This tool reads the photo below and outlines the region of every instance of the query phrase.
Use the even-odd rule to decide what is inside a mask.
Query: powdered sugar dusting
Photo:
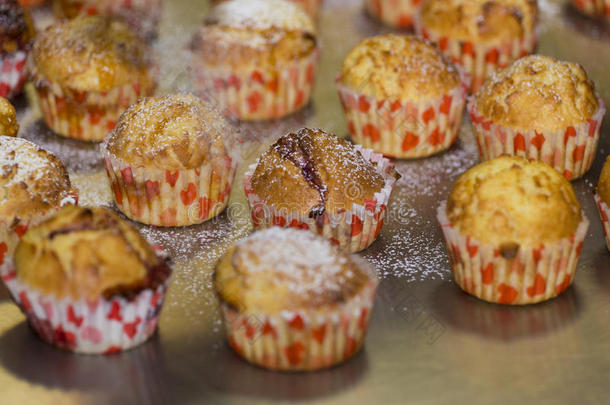
[[[4,185],[9,186],[22,182],[39,180],[48,175],[49,169],[53,167],[53,163],[42,154],[38,152],[39,148],[34,144],[28,141],[18,138],[1,136],[0,141],[0,167],[4,178],[8,177],[8,182]]]

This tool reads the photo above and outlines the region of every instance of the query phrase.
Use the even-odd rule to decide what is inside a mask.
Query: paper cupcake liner
[[[112,155],[104,147],[106,171],[113,191],[114,200],[118,209],[128,218],[141,223],[158,226],[183,226],[201,223],[221,213],[227,205],[237,163],[228,155],[207,163],[196,169],[172,171],[154,168],[135,167]]]
[[[15,271],[2,277],[15,302],[26,316],[30,324],[42,340],[61,349],[74,352],[92,354],[107,354],[116,353],[137,346],[149,338],[155,332],[169,280],[155,289],[142,290],[131,302],[119,296],[108,300],[101,298],[94,302],[85,300],[59,299],[52,295],[43,294],[19,281]]]
[[[230,67],[224,69],[205,66],[195,66],[194,71],[197,91],[202,98],[214,101],[225,114],[236,117],[241,120],[263,120],[283,117],[297,111],[308,104],[312,92],[319,53],[317,49],[308,56],[272,70],[257,69],[236,71],[232,71]]]
[[[241,313],[224,302],[219,304],[229,344],[237,354],[252,364],[272,370],[295,371],[316,370],[330,367],[345,361],[354,355],[364,343],[378,280],[372,279],[359,294],[346,303],[334,309],[317,309],[294,311],[283,311],[278,314],[254,313]]]
[[[454,89],[438,98],[418,101],[376,98],[365,95],[341,83],[341,76],[336,81],[341,102],[347,118],[349,132],[354,142],[393,158],[413,158],[429,156],[447,149],[455,142],[459,134],[468,88],[468,78]]]
[[[542,161],[550,165],[563,174],[569,181],[580,177],[589,170],[594,160],[603,119],[606,111],[603,99],[598,96],[599,108],[589,120],[577,125],[554,131],[543,131],[539,132],[535,130],[520,131],[494,123],[488,120],[478,112],[474,98],[470,98],[468,108],[480,154],[482,160],[489,160],[504,154],[519,156],[532,160]]]
[[[27,53],[24,51],[17,51],[10,53],[0,55],[0,63],[1,67],[0,78],[0,96],[9,99],[21,93],[24,84],[26,80],[26,65]]]
[[[607,204],[603,201],[597,193],[594,196],[597,208],[598,208],[600,216],[605,237],[608,250],[610,251],[610,209]]]
[[[382,155],[356,145],[355,146],[362,154],[364,158],[376,164],[376,168],[385,180],[385,186],[375,195],[373,200],[366,200],[364,205],[354,204],[351,209],[332,214],[326,210],[321,218],[311,218],[307,215],[303,215],[295,211],[290,211],[284,207],[276,207],[264,203],[251,187],[251,180],[257,165],[256,163],[250,166],[244,176],[244,188],[251,212],[251,218],[255,229],[264,229],[274,226],[307,229],[328,239],[332,242],[351,252],[357,252],[369,247],[378,236],[382,228],[389,199],[396,181],[394,165]]]
[[[454,63],[463,67],[472,76],[471,87],[471,92],[475,92],[480,88],[487,77],[497,69],[505,67],[513,61],[529,54],[535,50],[537,39],[535,32],[518,39],[499,45],[487,44],[483,43],[479,44],[469,41],[455,40],[448,37],[437,34],[430,30],[422,26],[420,19],[416,17],[415,24],[415,30],[417,34],[437,44],[440,50],[448,56]]]
[[[366,7],[369,13],[388,25],[400,28],[410,28],[413,26],[415,18],[421,7],[422,0],[365,0]]]
[[[595,17],[600,17],[610,19],[610,0],[571,0],[574,7],[584,14]]]
[[[464,291],[482,300],[501,304],[522,305],[545,301],[558,295],[570,286],[573,281],[578,261],[589,224],[588,220],[584,215],[574,234],[559,241],[536,248],[520,247],[513,258],[504,257],[497,246],[483,244],[468,236],[460,234],[459,230],[452,225],[446,214],[446,201],[437,209],[437,217],[443,231],[455,281]]]

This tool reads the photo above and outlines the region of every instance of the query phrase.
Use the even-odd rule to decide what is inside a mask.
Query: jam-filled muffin
[[[235,134],[234,129],[211,105],[190,94],[174,94],[161,97],[144,98],[129,108],[121,117],[115,129],[105,142],[106,156],[105,162],[118,209],[131,219],[147,224],[161,226],[180,226],[200,223],[219,214],[227,204],[237,161],[231,154]]]
[[[421,7],[422,0],[365,0],[366,10],[372,15],[384,23],[394,27],[403,28],[411,28],[418,13]]]
[[[437,213],[445,236],[454,276],[457,283],[463,290],[483,300],[505,304],[528,304],[547,300],[563,292],[573,281],[578,259],[589,223],[582,211],[571,184],[561,174],[545,163],[512,156],[503,156],[480,164],[469,170],[458,178],[446,202],[442,203]]]
[[[114,127],[121,113],[141,96],[151,95],[155,88],[151,55],[151,50],[145,42],[120,22],[100,17],[79,17],[72,20],[59,23],[48,28],[37,36],[32,53],[32,80],[38,93],[41,111],[47,125],[59,135],[89,141],[101,141]]]
[[[538,9],[537,0],[423,0],[420,18],[416,20],[416,29],[417,33],[434,42],[455,62],[463,66],[472,76],[471,86],[473,91],[477,90],[491,73],[498,68],[506,66],[515,59],[533,52],[536,45],[536,35],[535,31]]]
[[[230,0],[215,7],[201,29],[195,35],[192,42],[193,56],[193,70],[197,87],[202,96],[215,100],[225,112],[242,120],[258,120],[278,118],[299,110],[309,102],[319,53],[314,24],[309,16],[296,5],[284,0]]]
[[[458,136],[468,88],[456,67],[436,48],[426,41],[412,35],[386,34],[365,39],[352,49],[345,59],[341,73],[336,80],[340,98],[347,116],[349,133],[355,142],[385,155],[400,158],[411,158],[427,156],[445,150],[451,146]]]
[[[17,120],[16,111],[14,107],[6,98],[0,97],[0,135],[12,137],[16,136],[19,130],[19,126]]]
[[[394,185],[399,176],[390,162],[381,155],[359,146],[354,146],[345,140],[319,130],[305,129],[285,135],[272,145],[245,174],[244,187],[249,201],[254,228],[277,226],[307,229],[331,239],[335,243],[353,252],[366,248],[378,237],[382,226],[388,201]]]
[[[610,0],[571,0],[574,7],[584,14],[592,17],[610,20]]]
[[[0,97],[11,98],[21,93],[24,84],[26,80],[26,72],[25,68],[26,60],[31,48],[32,39],[34,36],[34,29],[28,14],[23,9],[21,5],[15,0],[0,0]]]
[[[53,155],[34,144],[24,139],[5,136],[0,136],[0,274],[3,279],[12,268],[12,256],[19,240],[28,227],[37,223],[45,217],[59,209],[63,204],[76,203],[77,192],[72,188],[68,173],[61,161]]]
[[[46,2],[46,0],[18,0],[21,5],[25,8],[30,8],[38,6]]]
[[[229,249],[217,264],[214,276],[214,284],[220,300],[220,306],[230,345],[239,355],[251,363],[265,368],[288,371],[313,370],[330,367],[345,361],[355,354],[363,344],[374,299],[377,282],[375,271],[370,265],[333,245],[323,238],[305,230],[273,228],[256,232]]]
[[[323,2],[323,0],[287,0],[299,6],[306,12],[311,16],[314,21],[316,20]],[[214,5],[228,0],[213,0]]]
[[[596,203],[598,207],[607,244],[608,250],[610,250],[610,177],[610,156],[608,156],[602,170],[597,187],[595,198]]]
[[[589,169],[594,159],[605,109],[603,100],[596,94],[594,85],[580,65],[543,56],[533,55],[518,60],[505,69],[497,72],[489,78],[481,89],[470,101],[469,108],[482,159],[486,160],[504,154],[517,155],[546,162],[571,179],[580,177]]]
[[[40,338],[50,344],[66,350],[84,353],[112,353],[131,348],[145,341],[155,330],[171,271],[167,260],[161,257],[129,223],[107,208],[82,208],[70,205],[65,207],[52,217],[29,229],[23,236],[15,252],[15,273],[7,285],[17,303]]]

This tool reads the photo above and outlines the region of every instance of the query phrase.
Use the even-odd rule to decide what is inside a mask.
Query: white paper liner
[[[574,234],[557,242],[535,248],[520,247],[513,259],[505,258],[496,246],[482,244],[470,237],[462,234],[450,222],[446,213],[446,201],[443,201],[437,211],[437,218],[443,231],[455,281],[466,292],[485,301],[503,304],[518,305],[531,304],[548,300],[558,295],[570,286],[573,281],[578,261],[589,224],[588,220],[584,215]]]
[[[607,247],[610,252],[610,209],[607,204],[603,201],[597,193],[594,196],[594,197],[600,216],[607,246]]]
[[[18,51],[10,53],[2,53],[0,56],[0,96],[9,99],[21,93],[24,84],[26,80],[26,69],[25,69],[27,54],[25,51]]]
[[[600,17],[610,19],[610,0],[572,0],[572,3],[578,10],[587,15],[595,17]]]
[[[251,185],[251,180],[258,162],[251,165],[244,175],[244,189],[250,207],[252,221],[255,229],[264,229],[273,226],[290,227],[310,230],[330,240],[334,243],[351,252],[358,252],[370,246],[378,236],[382,228],[389,199],[396,181],[394,165],[386,158],[370,149],[362,148],[359,144],[354,147],[361,152],[364,158],[376,163],[376,169],[384,177],[385,185],[379,192],[375,193],[374,200],[365,201],[365,205],[354,204],[351,209],[333,214],[325,210],[322,220],[303,215],[295,211],[289,211],[284,208],[277,209],[273,206],[265,204],[253,191]]]
[[[590,119],[577,125],[554,131],[538,131],[534,130],[520,131],[498,124],[486,119],[478,112],[474,97],[469,98],[468,108],[482,160],[489,160],[504,154],[524,157],[528,159],[542,161],[552,166],[569,180],[579,178],[589,170],[595,158],[601,128],[606,109],[603,99],[598,96],[599,107]]]
[[[391,26],[401,28],[409,28],[413,26],[415,18],[421,7],[422,0],[366,0],[365,2],[368,12],[384,23]]]

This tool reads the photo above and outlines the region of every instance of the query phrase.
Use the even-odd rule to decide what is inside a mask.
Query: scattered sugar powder
[[[0,168],[2,176],[7,181],[4,186],[9,186],[23,182],[39,180],[48,175],[50,170],[52,170],[56,167],[54,163],[47,158],[45,154],[41,153],[38,146],[24,139],[2,136],[0,139]]]

